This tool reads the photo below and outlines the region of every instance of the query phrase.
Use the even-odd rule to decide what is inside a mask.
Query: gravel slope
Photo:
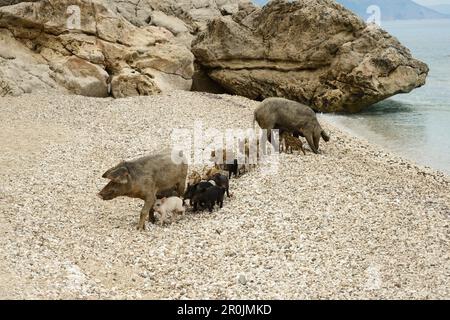
[[[258,169],[230,183],[235,197],[226,200],[224,208],[211,214],[188,214],[185,219],[165,227],[151,225],[144,233],[135,230],[143,201],[121,198],[105,203],[94,195],[106,183],[101,174],[122,159],[132,159],[168,146],[170,129],[181,127],[192,128],[193,121],[200,119],[207,125],[220,129],[250,126],[255,102],[239,97],[188,92],[175,92],[170,95],[121,99],[96,99],[77,96],[47,95],[0,98],[1,150],[0,169],[0,298],[287,298],[450,298],[450,190],[450,178],[435,171],[418,166],[324,124],[333,137],[329,144],[321,143],[322,155],[281,155],[278,174],[265,176]]]

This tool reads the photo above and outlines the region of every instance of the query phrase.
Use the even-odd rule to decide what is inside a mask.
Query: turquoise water
[[[430,71],[426,85],[407,94],[398,95],[372,106],[364,112],[354,115],[325,115],[327,119],[355,134],[384,147],[396,153],[423,165],[429,166],[450,174],[450,20],[426,20],[416,21],[401,21],[383,22],[382,27],[400,40],[403,44],[409,48],[414,56],[428,64]]]

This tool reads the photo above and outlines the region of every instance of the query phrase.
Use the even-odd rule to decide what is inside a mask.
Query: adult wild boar
[[[326,142],[330,139],[318,122],[315,112],[309,107],[297,102],[282,98],[267,98],[261,102],[254,112],[254,122],[256,121],[262,129],[268,129],[268,137],[270,140],[270,130],[275,129],[283,130],[298,134],[299,133],[305,137],[311,149],[314,153],[318,153],[320,137],[322,137]]]
[[[184,193],[188,167],[187,162],[181,152],[176,152],[177,156],[172,156],[172,152],[168,151],[129,161],[124,161],[104,173],[102,177],[111,180],[98,194],[101,199],[106,200],[110,200],[120,196],[143,199],[145,202],[140,214],[140,218],[138,226],[138,230],[143,230],[145,226],[145,222],[149,215],[150,211],[153,207],[156,200],[156,196],[158,192],[175,187],[179,196]]]

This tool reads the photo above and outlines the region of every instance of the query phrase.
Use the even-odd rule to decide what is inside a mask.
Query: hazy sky
[[[412,0],[420,4],[425,5],[445,4],[450,4],[450,0]],[[253,0],[256,2],[261,4],[264,3],[265,3],[269,0]]]
[[[450,0],[413,0],[416,2],[423,5],[427,5],[444,4],[450,4]]]

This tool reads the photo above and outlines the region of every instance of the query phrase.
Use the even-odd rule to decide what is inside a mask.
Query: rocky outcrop
[[[195,36],[200,31],[205,30],[208,22],[214,18],[233,14],[238,12],[240,8],[247,6],[252,5],[251,0],[108,0],[108,6],[135,26],[140,27],[150,25],[161,27],[166,29],[173,33],[177,42],[181,43],[190,48],[191,43]]]
[[[408,49],[401,45],[398,40],[374,25],[367,25],[355,15],[340,5],[331,0],[312,0],[292,1],[274,0],[262,8],[246,7],[231,16],[215,18],[193,43],[193,52],[201,65],[208,70],[209,76],[232,93],[255,99],[277,96],[296,100],[309,105],[316,110],[326,112],[356,112],[374,103],[399,93],[406,93],[424,84],[429,68],[423,63],[413,58]]]
[[[35,2],[40,0],[0,0],[0,7],[5,6],[13,5],[21,2]]]
[[[158,16],[154,17],[154,12],[160,12],[168,16],[171,21],[173,16],[182,21],[188,28],[191,33],[195,33],[199,30],[205,29],[209,20],[217,17],[234,14],[238,11],[240,6],[246,6],[251,4],[251,0],[109,0],[115,10],[136,26],[141,26],[151,24],[159,25],[160,20]],[[161,23],[166,24],[168,20],[165,20]],[[175,24],[179,24],[178,20]]]
[[[0,96],[11,95],[19,95],[23,93],[29,93],[35,90],[41,91],[51,89],[56,89],[58,85],[55,80],[50,75],[52,72],[46,60],[40,55],[34,52],[27,47],[23,43],[16,41],[12,33],[6,29],[0,29]]]
[[[74,0],[44,0],[36,2],[24,2],[0,8],[0,95],[12,94],[17,95],[35,90],[57,89],[83,95],[102,97],[111,94],[117,97],[136,95],[154,94],[162,91],[178,89],[189,90],[192,83],[194,57],[186,44],[175,37],[187,30],[182,21],[174,17],[168,20],[166,27],[150,25],[136,27],[121,15],[107,7],[104,1]],[[153,12],[154,17],[160,13]]]
[[[10,94],[17,95],[35,90],[60,90],[90,96],[106,96],[123,97],[131,95],[147,95],[176,89],[191,90],[194,72],[194,57],[190,51],[192,41],[198,31],[206,28],[207,22],[215,17],[237,13],[240,4],[248,5],[249,0],[96,0],[32,0],[28,1],[14,0],[0,0],[0,96]]]
[[[406,48],[384,31],[372,25],[367,25],[350,12],[331,0],[274,1],[262,8],[256,7],[248,0],[44,0],[36,1],[0,0],[0,95],[17,95],[38,90],[57,90],[98,97],[109,96],[120,97],[155,94],[176,89],[221,92],[224,88],[229,92],[257,99],[273,96],[281,96],[311,105],[315,110],[356,112],[373,103],[398,93],[407,92],[424,84],[428,69],[426,65],[414,59]],[[198,60],[195,69],[193,52]],[[197,37],[192,48],[191,43]]]

